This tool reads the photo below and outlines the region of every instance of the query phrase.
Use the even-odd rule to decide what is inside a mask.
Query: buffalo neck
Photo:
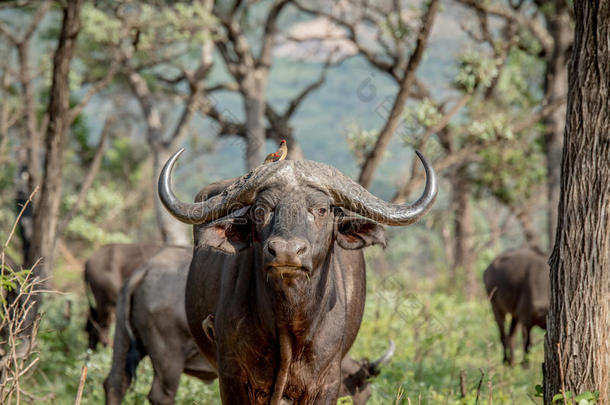
[[[288,332],[296,342],[311,342],[317,328],[334,305],[337,299],[334,252],[332,248],[327,256],[318,268],[314,268],[309,274],[299,274],[295,277],[285,278],[285,279],[270,277],[261,270],[261,266],[252,266],[254,273],[253,300],[262,329],[267,331],[267,335],[276,340],[280,331]]]

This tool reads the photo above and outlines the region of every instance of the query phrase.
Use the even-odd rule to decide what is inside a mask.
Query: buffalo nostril
[[[273,256],[275,257],[276,256],[276,252],[274,248],[270,245],[268,245],[267,248],[268,252]]]
[[[306,253],[307,251],[307,246],[304,244],[300,244],[298,245],[296,250],[297,256],[300,256]]]
[[[278,241],[276,240],[270,240],[267,245],[267,249],[270,255],[277,257],[278,245]]]

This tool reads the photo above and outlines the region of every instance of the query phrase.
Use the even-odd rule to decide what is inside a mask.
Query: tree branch
[[[101,132],[94,156],[84,180],[81,186],[77,197],[75,201],[68,212],[61,221],[58,227],[57,235],[61,237],[61,236],[70,222],[77,213],[88,192],[92,185],[95,178],[99,172],[101,165],[105,147],[105,142],[110,131],[110,127],[113,121],[113,118],[107,117]]]
[[[409,59],[407,66],[400,84],[400,88],[392,107],[390,114],[383,129],[380,132],[374,147],[367,156],[361,170],[358,182],[365,188],[369,187],[376,169],[380,163],[391,138],[399,123],[401,115],[415,79],[415,73],[422,59],[436,14],[439,7],[439,0],[431,0],[428,8],[422,19],[422,24],[419,31],[415,49]]]
[[[534,18],[527,17],[524,13],[512,11],[504,7],[498,3],[486,3],[475,0],[456,0],[460,3],[468,7],[483,13],[502,18],[525,27],[539,42],[545,51],[547,55],[552,53],[554,40],[550,33],[545,27],[541,25],[539,21]]]
[[[273,5],[267,17],[262,38],[262,44],[258,59],[255,66],[269,68],[271,65],[271,55],[277,29],[277,20],[283,8],[288,4],[289,0],[275,0]]]
[[[445,129],[451,120],[466,104],[473,94],[465,94],[453,105],[451,109],[442,116],[436,124],[429,127],[425,130],[421,136],[417,136],[416,139],[420,139],[414,149],[420,150],[423,148],[432,134],[439,132]],[[393,199],[393,202],[404,202],[411,193],[414,187],[418,165],[418,159],[412,159],[411,166],[410,176],[408,181],[398,189]]]
[[[228,91],[239,91],[239,86],[238,84],[234,82],[229,82],[231,83],[220,83],[206,88],[205,91],[206,93],[210,93],[223,90]]]
[[[287,121],[292,117],[294,113],[309,94],[319,88],[323,84],[326,79],[327,74],[333,57],[333,53],[330,53],[322,69],[319,77],[316,81],[311,83],[307,86],[290,102],[283,115],[284,119]]]
[[[550,115],[556,110],[565,104],[567,100],[567,95],[555,100],[549,104],[543,105],[540,111],[534,113],[522,120],[515,122],[510,125],[510,130],[514,133],[518,133],[530,128],[538,123],[545,118]]]
[[[314,7],[308,7],[297,1],[290,2],[303,12],[318,17],[323,17],[331,22],[340,26],[347,30],[349,39],[357,49],[358,54],[362,55],[368,62],[379,70],[388,74],[397,81],[401,80],[394,71],[395,65],[380,58],[362,44],[358,37],[356,29],[356,23],[351,23]]]
[[[40,21],[42,20],[52,4],[51,0],[45,0],[42,5],[38,6],[37,10],[28,27],[24,34],[23,38],[21,42],[29,41],[36,29],[39,25]]]
[[[79,102],[77,105],[72,108],[68,115],[68,121],[67,125],[71,125],[71,124],[87,105],[93,96],[106,86],[111,82],[118,71],[119,66],[119,62],[117,58],[113,58],[112,62],[104,77],[98,82],[89,88],[87,92]]]

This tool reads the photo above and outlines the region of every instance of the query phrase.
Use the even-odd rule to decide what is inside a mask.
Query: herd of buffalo
[[[351,396],[355,404],[365,404],[371,394],[370,378],[379,374],[382,366],[390,361],[395,349],[393,342],[377,361],[353,360],[348,354],[358,332],[364,311],[366,283],[363,247],[387,244],[383,225],[404,226],[414,223],[431,208],[437,193],[436,175],[424,157],[418,154],[427,175],[423,195],[413,204],[390,204],[378,198],[331,166],[311,161],[278,161],[262,165],[242,177],[216,182],[200,190],[192,204],[178,200],[171,189],[171,174],[181,150],[169,159],[159,177],[159,196],[165,207],[179,221],[193,225],[194,247],[147,244],[118,244],[102,246],[87,262],[84,277],[91,296],[87,327],[90,347],[113,344],[112,368],[104,383],[107,404],[120,404],[142,358],[149,356],[155,373],[148,399],[153,404],[173,404],[182,372],[209,383],[218,377],[222,404],[335,404],[340,396]],[[521,324],[526,355],[530,344],[529,331],[535,324],[544,328],[549,303],[548,266],[542,253],[522,247],[499,255],[484,272],[484,283],[500,332],[505,362],[512,364],[517,325]],[[113,315],[116,321],[113,343],[109,334]],[[504,326],[507,313],[512,317],[508,333]]]

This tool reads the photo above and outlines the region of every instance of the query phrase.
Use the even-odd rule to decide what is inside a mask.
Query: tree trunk
[[[533,222],[532,214],[533,204],[531,201],[526,201],[523,205],[515,207],[516,206],[509,206],[509,210],[514,214],[522,229],[526,245],[531,248],[534,248],[540,251],[544,251]]]
[[[70,65],[76,44],[76,40],[80,29],[80,13],[82,5],[82,0],[72,0],[68,1],[63,11],[63,19],[60,37],[53,61],[53,74],[48,111],[49,123],[46,133],[45,143],[46,147],[46,158],[40,196],[34,215],[34,233],[27,266],[33,265],[38,258],[43,258],[43,262],[34,269],[34,273],[43,279],[45,284],[50,276],[53,263],[53,256],[62,190],[63,161],[65,138],[69,125],[68,121],[69,105],[69,79]]]
[[[453,186],[453,195],[455,211],[454,226],[454,255],[453,274],[452,276],[454,283],[459,282],[463,283],[465,296],[470,299],[475,295],[477,283],[474,267],[474,230],[470,197],[470,186],[465,173],[466,167],[462,166],[457,171],[454,177]]]
[[[567,95],[567,66],[568,50],[572,43],[573,38],[571,20],[567,4],[563,0],[555,1],[555,9],[549,13],[547,25],[550,34],[554,39],[552,53],[546,63],[546,68],[544,89],[546,102],[551,105]],[[545,141],[545,147],[547,166],[548,188],[547,193],[548,215],[547,228],[549,250],[554,240],[557,223],[557,209],[559,200],[561,169],[561,159],[563,136],[565,125],[566,107],[563,105],[545,118],[544,122],[546,126]]]
[[[162,204],[158,195],[157,185],[160,173],[164,165],[171,155],[175,150],[159,145],[153,148],[153,177],[152,181],[154,193],[154,202],[155,214],[162,239],[165,243],[175,245],[191,245],[191,238],[187,228],[189,227],[172,217]]]
[[[161,237],[164,243],[174,245],[190,245],[190,238],[186,230],[186,226],[173,218],[162,205],[158,196],[157,186],[158,178],[164,164],[179,145],[188,134],[187,128],[194,114],[193,107],[200,95],[202,83],[198,82],[191,86],[191,90],[180,119],[176,127],[166,141],[160,111],[146,82],[140,73],[134,71],[129,73],[128,78],[131,89],[139,102],[146,121],[146,137],[153,156],[152,184],[153,188],[153,196],[156,218]]]
[[[247,171],[251,170],[262,164],[265,158],[265,147],[266,131],[264,122],[265,106],[265,86],[261,80],[253,79],[254,84],[249,85],[247,92],[244,95],[244,106],[246,118],[246,155]]]
[[[589,391],[600,391],[599,404],[608,404],[610,380],[610,140],[610,47],[608,40],[610,36],[610,0],[586,1],[574,1],[576,21],[575,38],[569,69],[569,89],[563,155],[558,224],[550,271],[551,299],[545,343],[545,362],[544,389],[545,403],[550,403],[553,396],[563,390],[578,393]]]

